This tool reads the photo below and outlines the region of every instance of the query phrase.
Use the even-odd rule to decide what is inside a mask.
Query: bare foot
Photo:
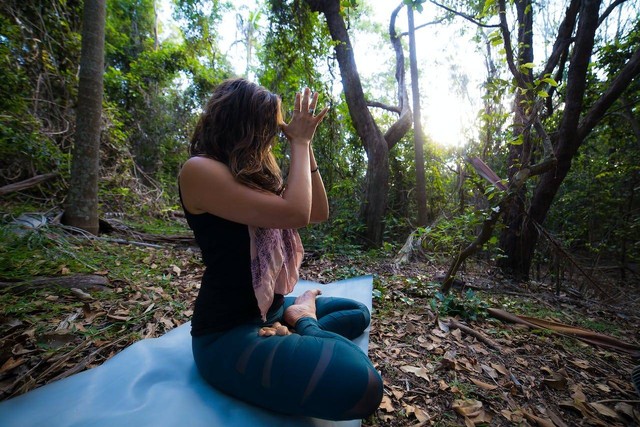
[[[294,327],[298,320],[304,317],[310,317],[316,319],[316,306],[315,301],[317,296],[321,294],[321,292],[318,288],[313,290],[309,290],[297,297],[293,305],[287,308],[284,313],[284,318],[285,322]]]
[[[259,330],[258,333],[259,336],[266,337],[275,336],[273,335],[284,336],[292,334],[287,327],[288,326],[283,325],[276,321],[272,326],[264,327]]]

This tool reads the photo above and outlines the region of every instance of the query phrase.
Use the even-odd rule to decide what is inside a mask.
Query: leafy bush
[[[463,319],[474,320],[485,317],[488,304],[478,297],[478,295],[469,288],[465,293],[458,296],[454,293],[450,293],[446,296],[439,291],[431,301],[431,307],[433,311],[438,312],[440,316],[457,316]]]

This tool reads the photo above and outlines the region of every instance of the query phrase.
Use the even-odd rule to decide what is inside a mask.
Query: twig
[[[76,354],[82,351],[86,348],[91,344],[91,340],[87,340],[77,346],[54,363],[50,366],[36,378],[32,378],[24,384],[17,390],[12,393],[9,397],[12,397],[26,392],[30,390],[33,385],[42,383],[45,377],[52,372],[59,368],[65,363],[72,357]]]
[[[94,360],[98,354],[107,349],[114,346],[129,337],[127,336],[123,336],[118,339],[107,344],[97,349],[91,353],[73,367],[50,380],[50,382],[56,381],[67,377],[84,370],[88,364]]]
[[[636,399],[637,400],[619,399],[607,399],[598,401],[592,402],[589,403],[612,403],[616,402],[625,403],[632,403],[637,404],[635,403],[640,403],[640,400]]]
[[[487,346],[496,350],[501,350],[503,347],[478,332],[462,324],[454,319],[449,319],[448,326],[452,329],[459,329],[460,331],[472,336],[487,345]]]
[[[162,248],[163,246],[161,245],[149,243],[134,241],[123,239],[107,238],[101,237],[97,237],[93,240],[97,240],[109,242],[120,244],[127,244],[140,246],[147,247],[158,248]]]

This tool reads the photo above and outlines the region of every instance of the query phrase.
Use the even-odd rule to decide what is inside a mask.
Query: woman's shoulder
[[[190,157],[183,165],[183,168],[194,169],[192,168],[198,169],[204,167],[208,168],[213,167],[222,167],[226,168],[225,164],[213,158],[207,156],[199,155]]]
[[[201,178],[208,177],[225,176],[231,174],[228,166],[221,162],[212,158],[203,156],[193,156],[184,163],[180,171],[180,177],[181,181],[186,177],[192,177]]]

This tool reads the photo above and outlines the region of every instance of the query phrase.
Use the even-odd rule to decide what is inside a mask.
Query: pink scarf
[[[251,267],[253,287],[263,321],[266,321],[266,315],[274,299],[275,293],[285,295],[292,291],[299,278],[299,270],[304,254],[304,249],[297,230],[287,229],[283,230],[262,228],[249,226],[251,261]]]

